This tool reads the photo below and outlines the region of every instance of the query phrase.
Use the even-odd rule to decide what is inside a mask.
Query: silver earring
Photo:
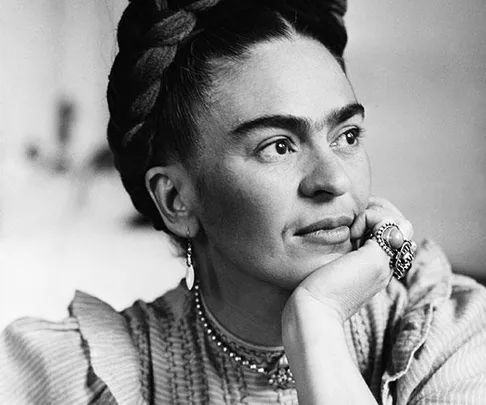
[[[192,245],[190,240],[188,239],[187,245],[186,258],[186,271],[185,282],[187,287],[189,291],[193,289],[195,278],[195,273],[193,265],[192,249]]]

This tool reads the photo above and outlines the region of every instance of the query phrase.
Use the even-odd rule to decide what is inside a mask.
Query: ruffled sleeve
[[[5,329],[0,336],[0,403],[5,404],[85,404],[92,403],[95,398],[100,396],[105,387],[101,380],[90,377],[90,360],[80,333],[77,319],[70,318],[60,323],[54,323],[36,319],[26,318],[15,322]]]
[[[22,319],[13,323],[0,334],[0,403],[12,405],[49,404],[116,404],[123,405],[144,403],[140,390],[140,381],[138,356],[123,317],[107,304],[84,293],[78,292],[70,307],[71,316],[65,320],[57,323],[29,318]]]

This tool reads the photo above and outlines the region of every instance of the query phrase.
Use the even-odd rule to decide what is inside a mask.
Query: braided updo
[[[196,111],[201,109],[217,76],[217,61],[230,60],[237,61],[245,55],[253,44],[276,38],[289,37],[294,31],[315,38],[324,44],[343,66],[341,58],[347,39],[342,18],[346,10],[346,0],[287,0],[131,0],[119,23],[117,37],[119,49],[110,73],[107,94],[110,116],[108,128],[108,140],[124,185],[138,211],[150,218],[156,229],[168,231],[145,186],[145,173],[152,167],[162,165],[173,159],[186,163],[195,153],[197,141]]]

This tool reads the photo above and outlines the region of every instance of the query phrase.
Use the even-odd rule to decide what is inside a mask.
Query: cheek
[[[238,171],[238,165],[233,164],[222,168],[216,168],[205,175],[200,184],[202,208],[200,215],[201,222],[206,233],[219,239],[224,235],[232,239],[237,239],[241,244],[242,238],[252,244],[258,240],[269,240],[280,234],[284,226],[285,213],[281,211],[285,208],[281,201],[287,200],[283,190],[278,186],[279,182],[273,182],[269,179],[263,179],[255,173],[248,173],[248,167]]]
[[[352,172],[353,194],[358,207],[358,211],[361,212],[367,207],[371,192],[371,171],[369,159],[364,149],[363,152],[359,159],[356,161],[357,163],[353,168]]]

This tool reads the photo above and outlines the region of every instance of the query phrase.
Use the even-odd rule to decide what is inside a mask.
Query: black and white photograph
[[[485,405],[486,399],[486,9],[485,0],[410,0],[0,0],[0,383],[0,405],[265,405]]]

